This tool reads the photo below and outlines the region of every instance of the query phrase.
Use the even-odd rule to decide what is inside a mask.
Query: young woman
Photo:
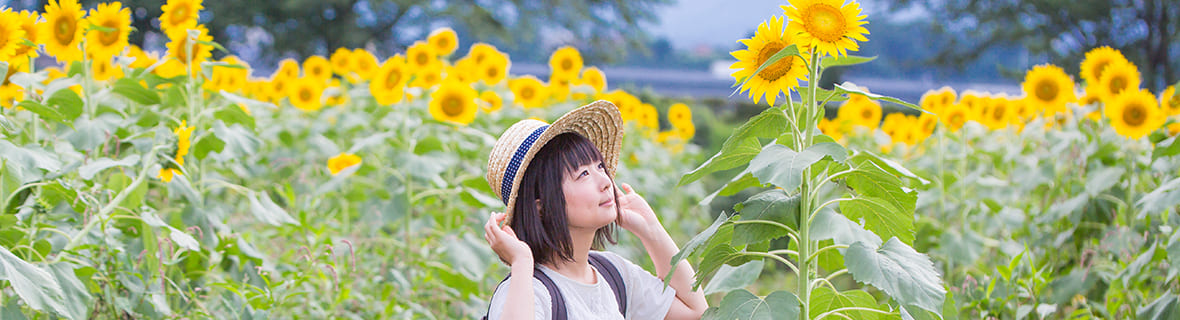
[[[695,273],[687,261],[680,261],[667,287],[662,280],[671,270],[670,259],[679,250],[645,199],[625,184],[618,191],[613,179],[623,133],[618,107],[604,100],[568,112],[551,125],[532,119],[517,122],[500,136],[489,157],[487,179],[507,207],[505,213],[493,213],[485,225],[485,238],[499,257],[511,267],[511,276],[498,286],[491,300],[488,319],[554,319],[552,291],[533,273],[541,272],[556,285],[568,319],[699,319],[708,306],[703,293],[690,288]],[[600,270],[592,266],[592,249],[601,250],[604,242],[614,242],[612,233],[616,225],[636,235],[641,241],[656,268],[656,276],[612,252],[593,251],[593,255],[605,258],[617,271]],[[626,301],[619,301],[603,274],[623,281]],[[626,304],[626,314],[620,313],[620,303]]]

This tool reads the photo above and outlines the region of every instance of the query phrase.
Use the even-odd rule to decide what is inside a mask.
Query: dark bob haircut
[[[554,137],[538,151],[525,171],[519,186],[511,226],[519,238],[529,246],[536,264],[547,264],[561,260],[573,261],[572,241],[569,234],[566,204],[563,192],[562,183],[567,173],[577,168],[604,159],[594,144],[586,138],[576,133],[563,133]],[[613,234],[617,224],[613,223],[596,230],[592,248],[602,250],[605,242],[616,243]],[[539,200],[540,213],[536,204]]]

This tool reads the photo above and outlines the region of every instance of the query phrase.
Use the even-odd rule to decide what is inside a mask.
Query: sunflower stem
[[[809,295],[811,287],[813,268],[812,254],[819,251],[812,250],[814,245],[810,238],[810,220],[808,215],[799,215],[799,240],[797,244],[799,256],[797,286],[801,309],[799,319],[804,320],[808,319],[809,311]],[[809,95],[803,103],[804,107],[804,118],[802,122],[803,128],[802,142],[798,149],[803,150],[813,142],[813,125],[817,107],[816,95],[818,84],[818,76],[820,72],[818,63],[818,55],[813,49],[810,55],[808,85]],[[800,212],[810,212],[814,206],[815,198],[811,191],[817,187],[808,167],[804,172],[801,194]],[[801,123],[796,123],[795,131],[799,130],[798,125]]]

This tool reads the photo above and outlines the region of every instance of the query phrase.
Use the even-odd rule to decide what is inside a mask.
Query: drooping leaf
[[[810,148],[806,149],[801,152],[796,152],[788,147],[777,144],[771,144],[750,161],[750,170],[759,181],[770,183],[786,190],[795,190],[801,185],[804,171],[813,164],[823,158],[825,154]]]
[[[66,300],[60,284],[50,273],[23,260],[14,255],[6,247],[0,247],[0,278],[7,280],[22,301],[29,307],[35,310],[50,312],[54,312],[72,319],[80,319],[84,317],[75,316],[66,305]]]
[[[744,202],[738,205],[739,215],[741,221],[763,220],[776,222],[787,226],[794,230],[798,228],[798,216],[800,200],[798,195],[789,195],[781,189],[772,189],[751,197]],[[739,246],[780,238],[787,235],[789,231],[777,225],[764,223],[745,223],[735,225],[735,231],[732,245]]]
[[[72,90],[61,90],[49,96],[45,103],[47,106],[55,108],[64,118],[67,122],[71,122],[82,114],[84,105],[84,103],[77,93]]]
[[[254,117],[247,113],[236,103],[234,103],[223,107],[214,113],[214,117],[224,122],[228,125],[238,124],[251,130],[255,130],[256,123]]]
[[[1095,172],[1091,172],[1086,175],[1085,193],[1093,197],[1105,191],[1121,181],[1125,180],[1121,178],[1126,171],[1126,168],[1114,166],[1115,167],[1103,167]]]
[[[299,222],[294,219],[283,209],[274,203],[267,192],[264,191],[260,194],[252,192],[249,196],[250,200],[250,208],[255,217],[261,221],[273,225],[278,226],[285,224],[299,225]]]
[[[722,225],[729,221],[731,217],[724,212],[721,212],[712,224],[704,230],[686,242],[679,252],[673,256],[670,263],[674,266],[678,264],[678,262],[691,255],[702,245],[708,242]]]
[[[895,238],[891,238],[880,248],[871,247],[863,242],[853,243],[845,252],[845,260],[849,273],[859,282],[871,285],[880,289],[902,305],[914,305],[932,312],[941,313],[946,292],[942,285],[941,278],[928,256],[917,251]]]
[[[787,130],[787,116],[782,110],[775,108],[768,108],[758,115],[751,118],[732,133],[723,143],[720,151],[696,169],[689,173],[684,175],[678,183],[679,187],[697,180],[710,173],[736,167],[746,163],[761,151],[761,143],[755,138],[776,138]]]
[[[741,289],[753,283],[761,273],[764,265],[763,260],[754,260],[737,267],[726,265],[721,266],[716,272],[705,287],[703,292],[707,295],[718,292],[728,292],[732,290]]]
[[[194,144],[192,154],[196,159],[201,160],[205,158],[210,153],[217,153],[223,151],[226,144],[214,134],[205,134],[200,136],[199,140]]]
[[[786,291],[774,291],[763,300],[746,289],[732,291],[723,298],[716,311],[701,319],[731,320],[735,319],[766,320],[779,319],[788,320],[798,319],[800,310],[798,299],[794,294]]]
[[[883,158],[871,152],[857,151],[849,160],[850,164],[863,165],[867,162],[875,163],[874,164],[897,177],[905,177],[918,182],[919,184],[924,185],[929,184],[929,181],[917,175],[895,161]]]
[[[48,266],[49,271],[60,285],[63,291],[63,301],[69,315],[67,318],[78,319],[85,319],[90,313],[90,308],[93,304],[94,297],[90,295],[89,290],[79,279],[75,272],[76,266],[71,263],[65,262],[57,262]]]
[[[866,92],[854,84],[845,81],[843,84],[834,84],[838,92],[842,90],[846,93],[853,94],[859,94],[874,100],[886,101],[898,104],[918,111],[927,112],[921,108],[921,107],[897,98],[876,94]]]

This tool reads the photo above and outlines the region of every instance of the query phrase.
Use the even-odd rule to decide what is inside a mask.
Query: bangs
[[[591,141],[584,137],[576,133],[571,132],[558,135],[549,141],[544,147],[544,149],[550,149],[559,150],[556,161],[560,166],[562,173],[568,173],[582,166],[591,164],[595,162],[604,160],[601,153]]]

